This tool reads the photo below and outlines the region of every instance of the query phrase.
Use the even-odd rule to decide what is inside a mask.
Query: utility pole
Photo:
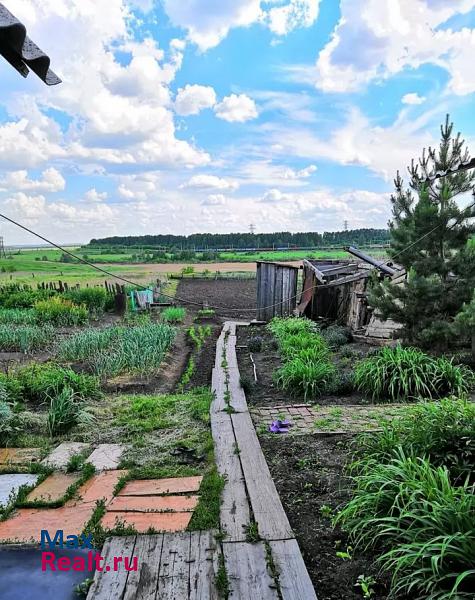
[[[256,226],[255,225],[251,223],[249,226],[250,233],[253,234],[255,233]]]
[[[6,254],[4,244],[4,240],[3,236],[0,236],[0,258],[6,258]]]
[[[347,232],[348,230],[348,222],[346,219],[344,222],[344,231]]]

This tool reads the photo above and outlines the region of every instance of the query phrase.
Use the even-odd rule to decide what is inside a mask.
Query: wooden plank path
[[[209,531],[185,532],[169,534],[143,535],[108,538],[101,554],[104,558],[102,564],[111,566],[110,571],[97,572],[87,597],[88,600],[218,600],[219,596],[216,586],[216,577],[218,570],[220,550],[215,540],[215,532]],[[119,563],[119,571],[114,571],[114,557],[126,557],[129,561],[129,569],[133,564],[133,559],[137,558],[137,570],[127,571],[123,563]]]
[[[318,600],[293,533],[271,476],[249,413],[245,396],[241,387],[236,352],[236,326],[249,323],[226,322],[217,343],[216,358],[212,379],[214,398],[210,411],[211,425],[218,471],[225,479],[220,512],[221,534],[218,542],[214,531],[168,533],[108,538],[103,549],[104,565],[112,566],[110,571],[97,572],[86,600],[217,600],[224,597],[218,593],[217,582],[220,564],[224,565],[229,586],[228,600]],[[248,528],[257,526],[260,539],[253,543],[247,540]],[[129,568],[137,559],[137,570],[126,571],[124,560],[129,559]],[[117,572],[113,570],[115,557],[123,557]]]
[[[236,326],[249,323],[226,322],[217,343],[216,357],[212,383],[214,400],[211,411],[211,421],[218,472],[226,478],[220,515],[221,529],[225,536],[222,544],[226,570],[230,587],[229,599],[244,600],[259,598],[266,600],[317,600],[316,595],[299,548],[271,476],[249,413],[244,392],[241,387],[236,351]],[[254,543],[246,541],[246,530],[252,522],[256,525],[262,542]],[[269,571],[269,564],[274,564],[274,572]]]

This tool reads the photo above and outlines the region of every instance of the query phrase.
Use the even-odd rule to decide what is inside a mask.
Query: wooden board
[[[225,559],[226,569],[230,587],[229,600],[278,600],[278,594],[273,580],[268,573],[267,568],[265,550],[264,544],[261,542],[254,544],[244,542],[240,543],[223,543],[223,551]]]
[[[188,596],[189,572],[190,532],[181,532],[183,533],[164,534],[159,573],[156,600],[186,600]]]
[[[88,600],[121,600],[125,589],[129,572],[125,570],[125,566],[123,562],[118,563],[119,570],[114,572],[114,557],[123,557],[132,558],[136,540],[136,536],[128,536],[126,537],[115,537],[109,538],[106,542],[102,553],[103,559],[102,563],[103,567],[109,566],[112,572],[100,571],[96,571],[93,583],[87,596]]]
[[[218,600],[219,596],[215,585],[218,568],[218,549],[212,531],[190,532],[189,574],[189,600]]]
[[[225,397],[226,388],[225,379],[225,374],[223,369],[219,366],[220,367],[214,367],[212,371],[212,390],[214,397],[211,406],[211,413],[216,413],[222,411],[226,408]]]
[[[271,476],[250,416],[248,412],[231,414],[235,435],[239,450],[239,456],[243,471],[248,493],[255,519],[258,523],[260,536],[269,540],[294,538],[293,533]]]
[[[236,450],[234,433],[230,416],[226,413],[211,414],[212,435],[215,447],[215,458],[219,474],[224,476],[226,480],[222,495],[220,514],[221,527],[226,534],[226,540],[241,541],[245,540],[245,528],[250,524],[250,512],[240,460]]]
[[[134,557],[137,557],[138,571],[130,571],[125,591],[124,600],[155,600],[158,583],[158,579],[163,541],[163,534],[157,535],[141,535],[137,536],[134,552]]]
[[[240,373],[238,368],[233,368],[229,367],[228,372],[229,380],[228,387],[230,394],[230,403],[233,408],[236,412],[244,412],[248,410],[248,407],[244,390],[242,389],[240,381]]]
[[[309,576],[298,545],[297,540],[289,540],[273,541],[269,542],[274,563],[279,574],[279,584],[283,600],[318,600],[312,583]]]

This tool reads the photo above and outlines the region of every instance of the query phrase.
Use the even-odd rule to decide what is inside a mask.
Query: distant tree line
[[[285,232],[252,234],[248,233],[214,234],[205,233],[186,236],[169,235],[117,236],[96,239],[92,239],[89,245],[93,247],[103,246],[110,247],[149,247],[179,248],[184,250],[230,248],[242,249],[246,248],[301,247],[358,245],[362,246],[388,243],[390,238],[389,230],[383,229],[356,229],[356,230],[320,233],[316,232],[303,232],[297,233]]]

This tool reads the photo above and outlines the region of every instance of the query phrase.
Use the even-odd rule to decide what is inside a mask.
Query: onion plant
[[[161,314],[161,318],[164,322],[169,323],[181,323],[185,319],[186,313],[186,309],[181,307],[167,307]]]
[[[22,352],[26,353],[41,349],[46,349],[53,341],[55,331],[53,327],[49,325],[41,327],[34,325],[0,325],[0,350],[11,352]]]

